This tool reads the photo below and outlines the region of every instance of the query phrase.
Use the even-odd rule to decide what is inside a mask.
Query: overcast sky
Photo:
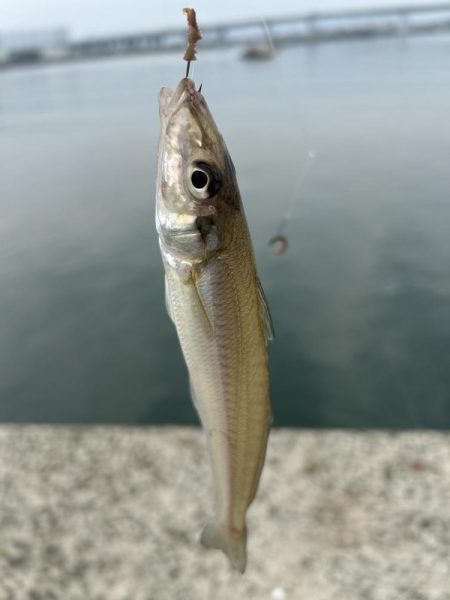
[[[176,27],[185,24],[181,12],[183,6],[190,5],[190,0],[0,0],[0,31],[23,30],[64,26],[68,28],[74,37],[83,37],[98,34],[133,31],[145,31],[167,26]],[[191,0],[199,16],[199,24],[232,20],[241,17],[259,17],[289,13],[297,13],[334,8],[374,6],[394,6],[400,4],[430,4],[433,0]]]

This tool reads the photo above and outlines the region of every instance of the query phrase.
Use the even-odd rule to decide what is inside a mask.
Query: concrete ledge
[[[231,572],[223,554],[204,550],[198,544],[199,531],[213,513],[209,467],[200,430],[171,428],[88,428],[0,426],[0,600],[227,600],[243,598],[285,600],[450,600],[450,435],[435,433],[322,432],[273,430],[261,488],[249,515],[249,564],[245,576]]]

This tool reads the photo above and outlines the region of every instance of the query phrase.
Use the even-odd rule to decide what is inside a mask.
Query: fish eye
[[[217,194],[222,184],[222,178],[218,170],[215,166],[202,162],[194,162],[191,166],[189,180],[190,191],[194,197],[200,200],[205,200],[210,198]]]
[[[191,175],[191,180],[193,187],[197,190],[202,190],[207,187],[209,182],[209,178],[208,174],[204,171],[199,169],[195,169]]]

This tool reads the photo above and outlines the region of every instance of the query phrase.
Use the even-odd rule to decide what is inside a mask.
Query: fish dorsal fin
[[[270,312],[265,294],[260,281],[257,276],[257,282],[258,296],[260,308],[260,313],[265,334],[266,342],[274,340],[275,336],[274,331],[272,318]]]

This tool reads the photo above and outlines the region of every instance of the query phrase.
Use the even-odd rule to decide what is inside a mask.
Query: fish
[[[205,547],[223,550],[233,567],[243,573],[247,562],[247,536],[246,513],[255,496],[263,467],[272,417],[269,387],[268,343],[273,337],[272,321],[256,268],[255,255],[237,183],[235,169],[227,148],[204,98],[191,79],[183,78],[174,91],[162,87],[159,98],[161,129],[156,190],[156,226],[165,274],[166,308],[175,326],[188,371],[192,398],[205,433],[212,471],[216,509],[214,518],[203,530],[200,541]]]

